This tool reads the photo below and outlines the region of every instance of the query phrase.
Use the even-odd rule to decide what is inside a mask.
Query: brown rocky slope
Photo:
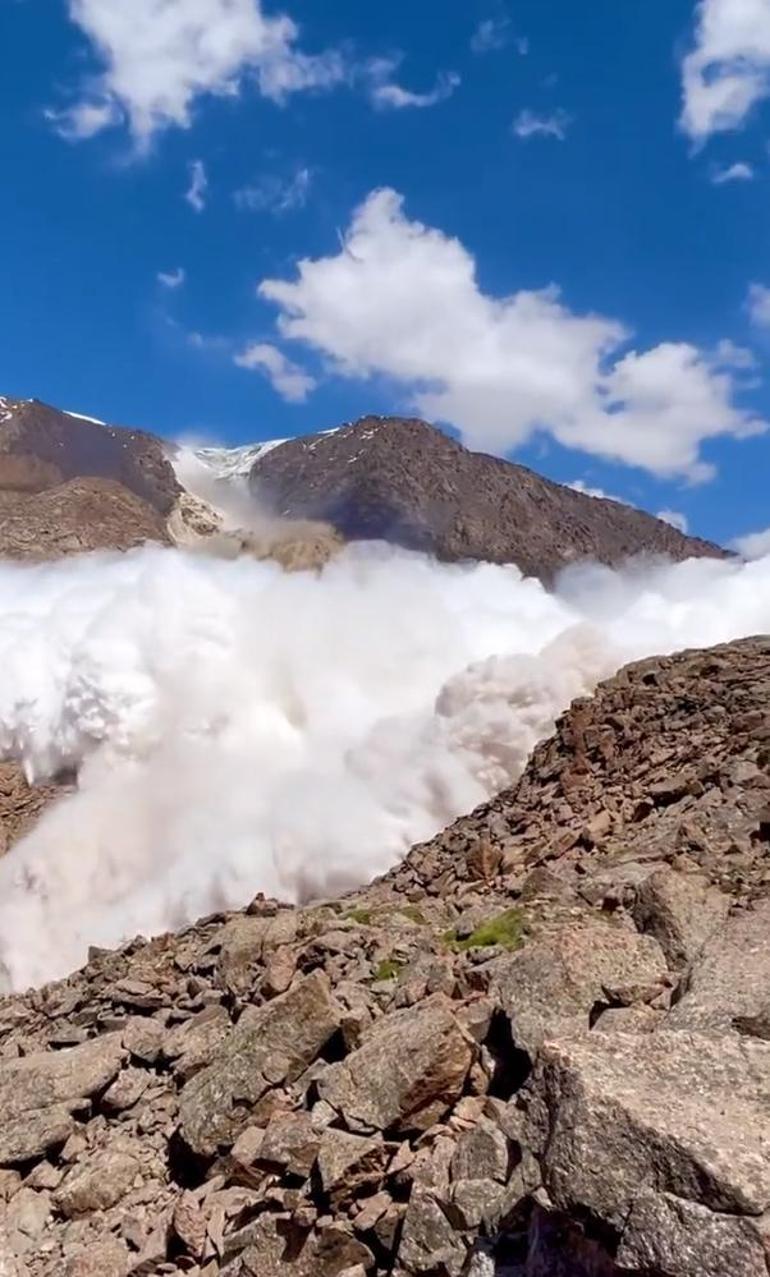
[[[425,421],[368,417],[338,430],[288,441],[261,454],[253,465],[249,482],[261,503],[282,517],[320,519],[332,524],[347,540],[382,539],[452,561],[466,559],[518,564],[523,573],[549,581],[560,568],[583,558],[617,566],[633,554],[662,555],[678,560],[694,556],[724,556],[724,552],[713,544],[688,536],[644,512],[612,500],[597,499],[548,480],[523,467],[499,458],[471,452]]]
[[[170,543],[167,523],[181,492],[161,441],[149,434],[108,426],[57,410],[35,400],[23,401],[0,397],[0,554],[10,558],[45,560],[83,551],[111,549],[124,551],[148,541]]]
[[[247,553],[259,558],[274,557],[290,568],[322,566],[346,540],[382,539],[452,561],[465,559],[516,563],[524,573],[549,581],[560,568],[584,558],[615,565],[639,554],[672,558],[725,555],[716,545],[684,534],[643,512],[617,502],[586,496],[503,460],[471,452],[425,422],[369,417],[343,428],[261,449],[250,474],[250,485],[268,519],[250,531],[225,530],[217,512],[181,487],[168,456],[174,446],[147,432],[115,427],[55,409],[36,400],[14,400],[0,396],[0,556],[39,560],[89,550],[128,550],[149,540],[215,554]]]
[[[176,936],[130,943],[116,953],[94,952],[86,969],[44,990],[0,1001],[0,1270],[4,1277],[135,1277],[152,1274],[245,1277],[767,1277],[770,1244],[770,639],[756,639],[632,665],[568,711],[552,739],[538,747],[520,783],[420,848],[387,877],[349,898],[297,910],[258,898],[245,913],[212,917]]]

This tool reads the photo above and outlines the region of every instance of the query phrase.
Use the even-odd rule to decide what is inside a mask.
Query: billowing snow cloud
[[[0,754],[21,757],[31,777],[51,775],[64,766],[79,766],[79,790],[48,810],[31,834],[0,860],[0,986],[24,987],[64,973],[85,959],[88,947],[176,928],[210,911],[245,905],[259,890],[293,902],[336,894],[381,873],[422,840],[509,783],[573,697],[587,693],[624,660],[770,630],[770,558],[754,563],[696,560],[672,567],[615,572],[596,566],[571,570],[554,595],[510,566],[448,565],[379,545],[348,549],[321,573],[284,574],[277,565],[244,558],[231,563],[154,547],[121,555],[90,555],[43,566],[0,565]]]

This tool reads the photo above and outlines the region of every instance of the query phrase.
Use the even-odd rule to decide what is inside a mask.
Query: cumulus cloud
[[[266,375],[276,392],[287,401],[293,403],[303,403],[318,384],[313,377],[287,357],[274,345],[267,343],[252,343],[234,356],[234,361],[237,366],[248,370],[259,371]]]
[[[158,282],[164,287],[170,290],[175,290],[181,287],[185,283],[186,275],[184,268],[179,267],[174,270],[169,272],[160,271],[157,275]]]
[[[203,95],[236,96],[248,79],[262,95],[279,103],[295,92],[330,88],[346,78],[345,61],[336,50],[310,56],[298,46],[299,28],[288,15],[265,16],[260,0],[130,0],[68,0],[69,16],[89,40],[102,69],[83,85],[80,98],[69,111],[54,113],[56,126],[74,138],[85,138],[124,119],[139,146],[146,146],[154,133],[171,126],[189,127],[195,102]]]
[[[733,540],[731,547],[748,560],[762,559],[770,555],[770,528],[738,537]]]
[[[617,319],[571,311],[555,287],[519,291],[503,298],[487,294],[478,285],[475,259],[460,241],[407,217],[401,196],[391,189],[373,191],[354,214],[338,254],[299,262],[295,279],[264,279],[258,292],[280,308],[279,329],[285,339],[302,342],[323,354],[335,372],[350,379],[385,375],[402,388],[413,411],[458,427],[468,445],[504,454],[543,430],[565,446],[644,468],[660,476],[682,475],[697,482],[714,473],[700,454],[705,440],[724,435],[741,438],[765,429],[765,422],[736,405],[738,348],[728,343],[709,353],[684,342],[666,342],[650,349],[628,349],[628,331]]]
[[[196,212],[201,213],[205,207],[209,183],[204,163],[198,159],[190,163],[188,167],[189,177],[189,187],[185,193],[184,198]]]
[[[398,110],[410,108],[428,108],[445,101],[454,93],[461,83],[460,76],[453,72],[439,72],[432,90],[419,92],[405,88],[394,78],[402,61],[401,56],[370,59],[364,69],[364,78],[371,103],[378,109],[389,110]]]
[[[751,323],[759,328],[770,328],[770,288],[762,284],[755,282],[749,286],[746,302],[746,307]]]
[[[550,113],[538,114],[529,109],[523,109],[513,122],[512,129],[515,135],[524,141],[536,137],[553,138],[560,141],[566,140],[567,132],[572,121],[570,116],[562,109],[558,109]]]
[[[736,130],[744,124],[752,108],[770,94],[770,3],[766,0],[699,0],[695,12],[694,43],[682,62],[683,105],[680,120],[681,129],[696,143],[704,143],[713,133]]]
[[[269,212],[279,215],[302,208],[306,205],[309,196],[313,175],[309,168],[301,167],[290,177],[285,179],[275,175],[265,175],[255,182],[235,191],[233,195],[234,202],[239,209],[251,212]]]
[[[737,162],[729,166],[716,169],[712,172],[711,181],[713,185],[722,185],[737,182],[745,182],[754,180],[755,172],[752,166],[743,162]]]

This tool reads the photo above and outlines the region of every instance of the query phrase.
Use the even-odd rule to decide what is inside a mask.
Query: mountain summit
[[[250,486],[260,502],[282,517],[320,519],[332,524],[347,540],[381,539],[452,561],[467,559],[517,564],[524,574],[547,580],[566,565],[586,558],[614,566],[634,555],[668,556],[676,561],[695,556],[725,556],[723,551],[707,541],[687,536],[645,512],[613,500],[588,496],[508,461],[469,450],[434,427],[420,420],[370,416],[331,432],[295,439],[261,451],[250,470]]]
[[[635,555],[666,556],[676,561],[695,556],[725,557],[719,546],[685,535],[649,514],[616,501],[588,496],[505,460],[470,451],[438,429],[420,420],[370,416],[333,430],[232,449],[201,449],[196,455],[214,476],[213,492],[226,493],[228,484],[247,482],[261,512],[301,529],[307,521],[330,525],[328,542],[382,540],[452,561],[472,560],[516,564],[524,574],[549,582],[562,567],[586,559],[614,566]],[[177,447],[148,432],[120,428],[32,400],[0,399],[0,553],[6,557],[47,558],[84,550],[127,549],[146,541],[187,544],[190,518],[203,526],[202,536],[219,528],[217,513],[188,496],[173,465]]]

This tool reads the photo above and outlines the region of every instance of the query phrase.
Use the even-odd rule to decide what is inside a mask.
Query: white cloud
[[[257,370],[265,374],[278,394],[290,403],[303,403],[317,385],[314,378],[304,370],[285,356],[277,347],[268,343],[252,343],[234,357],[234,361],[239,367],[249,370]]]
[[[300,260],[294,280],[265,279],[258,292],[280,307],[279,330],[286,339],[300,341],[323,353],[337,373],[350,379],[386,375],[402,387],[412,409],[429,418],[454,423],[468,444],[503,454],[544,430],[565,446],[641,467],[661,476],[683,475],[694,481],[710,478],[713,472],[700,455],[703,441],[724,435],[740,438],[765,429],[765,423],[736,405],[737,375],[733,345],[708,353],[686,343],[665,343],[648,350],[625,350],[629,334],[620,322],[600,315],[575,313],[565,305],[556,286],[497,298],[480,290],[473,255],[455,238],[406,218],[399,193],[387,188],[373,192],[355,212],[339,253],[325,258]]]
[[[265,175],[253,184],[234,191],[233,198],[237,207],[245,211],[256,212],[268,211],[278,215],[304,207],[308,198],[313,175],[309,168],[304,167],[297,170],[291,178],[283,179],[274,175]]]
[[[770,94],[770,0],[698,0],[693,47],[682,62],[683,106],[679,125],[695,143],[704,143],[713,133],[735,130],[741,127],[753,107]]]
[[[502,49],[508,42],[510,31],[510,20],[506,17],[492,17],[480,21],[471,38],[470,45],[472,52],[479,54]]]
[[[539,115],[529,109],[523,109],[513,123],[512,128],[517,137],[527,140],[533,137],[551,137],[563,142],[566,138],[567,130],[572,122],[570,117],[563,109],[558,109],[549,114]]]
[[[737,182],[745,182],[755,180],[755,171],[751,165],[743,162],[737,162],[727,167],[714,170],[711,177],[712,185],[722,185]]]
[[[206,205],[206,197],[209,185],[205,167],[202,161],[194,160],[188,166],[190,185],[184,196],[184,198],[196,212],[201,213]]]
[[[364,69],[364,78],[368,85],[368,92],[371,103],[378,109],[426,108],[434,106],[450,98],[461,82],[459,75],[453,72],[439,72],[433,88],[426,92],[416,92],[403,87],[393,78],[402,61],[401,57],[384,57],[369,60]]]
[[[760,328],[770,328],[770,288],[754,281],[749,287],[745,306],[752,324]]]
[[[770,554],[770,528],[735,538],[730,546],[747,559],[758,559]]]
[[[663,509],[657,513],[656,517],[682,533],[687,534],[689,526],[687,516],[682,513],[668,509]]]
[[[582,479],[577,479],[565,485],[575,491],[588,496],[598,499],[610,500],[622,504],[630,504],[626,499],[610,493],[598,487],[589,485]]]
[[[201,95],[236,96],[247,78],[254,82],[262,95],[279,103],[294,92],[328,88],[342,81],[348,72],[341,54],[332,50],[313,57],[297,48],[298,26],[287,15],[264,16],[260,0],[129,0],[68,0],[69,16],[88,38],[103,69],[83,86],[80,100],[68,112],[54,113],[59,131],[69,129],[69,136],[86,138],[124,118],[139,146],[146,146],[154,133],[170,126],[189,127],[194,104]]]
[[[109,100],[98,101],[94,100],[79,103],[68,109],[60,111],[50,109],[44,110],[44,115],[59,135],[69,141],[87,140],[106,128],[115,126],[121,122],[122,116],[116,104]]]
[[[157,280],[162,286],[171,290],[177,289],[185,283],[186,277],[186,273],[183,267],[177,267],[175,270],[168,272],[159,271],[157,275]]]

